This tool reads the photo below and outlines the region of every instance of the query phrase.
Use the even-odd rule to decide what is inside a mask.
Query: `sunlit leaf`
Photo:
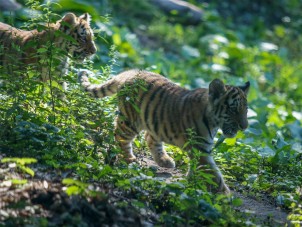
[[[26,173],[33,177],[35,175],[34,171],[30,168],[22,165],[18,165],[18,167]]]
[[[225,138],[225,140],[224,140],[226,144],[230,146],[234,146],[236,143],[237,139],[243,138],[244,137],[244,133],[241,131],[240,130],[234,138]]]
[[[37,161],[37,159],[31,158],[5,158],[1,159],[1,161],[2,163],[13,162],[23,165],[27,164],[36,163]]]
[[[68,185],[76,185],[82,187],[84,187],[89,186],[87,184],[78,180],[77,180],[70,178],[66,178],[62,180],[62,183]]]
[[[12,179],[11,181],[13,185],[22,185],[27,183],[28,181],[25,179]]]
[[[120,35],[116,33],[117,34],[113,34],[112,39],[113,39],[113,43],[118,46],[122,43]]]
[[[68,186],[65,191],[69,196],[73,195],[77,195],[81,193],[81,188],[75,185],[71,185],[73,186]]]

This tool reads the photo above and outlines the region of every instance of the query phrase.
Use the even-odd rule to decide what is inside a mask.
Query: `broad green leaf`
[[[113,43],[117,46],[118,46],[122,43],[120,35],[118,33],[114,33],[116,34],[113,34],[112,39],[113,39]]]
[[[232,205],[236,206],[240,206],[244,203],[243,202],[240,198],[236,198],[232,200]]]
[[[276,153],[276,151],[267,146],[263,147],[265,148],[260,148],[257,150],[260,155],[264,157],[271,157],[275,155]]]
[[[136,200],[135,200],[131,202],[132,205],[139,208],[145,208],[146,206],[143,202]]]
[[[172,189],[184,189],[185,187],[185,185],[179,182],[175,182],[173,183],[167,184],[167,188],[168,187]]]
[[[73,195],[77,195],[81,193],[82,192],[81,188],[75,185],[71,185],[73,186],[69,186],[66,188],[66,192],[69,196]]]
[[[10,162],[14,162],[18,164],[24,165],[27,164],[36,163],[37,161],[36,159],[32,158],[4,158],[0,160],[2,161],[0,162],[5,163]]]
[[[28,181],[25,179],[12,179],[11,181],[13,185],[22,185],[27,183]]]
[[[234,138],[227,138],[225,139],[225,143],[229,146],[234,146],[235,145],[237,140],[235,136]]]
[[[26,173],[32,176],[32,178],[35,174],[34,171],[30,168],[23,165],[18,165],[18,167]]]
[[[48,49],[46,48],[40,48],[36,51],[39,53],[44,53],[48,51]]]
[[[66,178],[64,179],[63,179],[62,183],[68,185],[76,185],[81,187],[85,187],[89,185],[85,183],[78,180],[77,180],[70,178]]]

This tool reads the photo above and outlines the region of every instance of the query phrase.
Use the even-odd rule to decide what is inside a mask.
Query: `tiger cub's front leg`
[[[173,159],[167,154],[163,147],[163,143],[161,141],[157,141],[154,137],[147,132],[145,134],[145,139],[149,148],[151,153],[154,160],[159,166],[167,168],[173,168],[175,167],[175,163]]]
[[[206,172],[210,173],[214,175],[214,179],[213,180],[217,185],[218,188],[214,190],[216,190],[220,192],[224,192],[225,194],[229,194],[231,193],[229,188],[224,181],[223,177],[214,160],[212,156],[208,154],[204,154],[206,155],[199,158],[199,169],[201,169]]]

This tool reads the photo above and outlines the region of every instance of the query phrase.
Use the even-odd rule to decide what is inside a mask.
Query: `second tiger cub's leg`
[[[129,163],[135,161],[136,159],[135,155],[133,154],[132,143],[133,138],[137,135],[136,129],[130,125],[130,123],[123,119],[125,117],[120,116],[118,118],[117,116],[115,127],[115,139],[118,143],[120,147],[124,153],[124,157],[127,162]]]
[[[156,141],[153,136],[146,132],[145,137],[145,139],[149,148],[151,153],[154,160],[159,166],[169,168],[173,168],[175,167],[175,163],[173,159],[170,157],[168,155],[164,149],[163,147],[163,143],[159,141]]]

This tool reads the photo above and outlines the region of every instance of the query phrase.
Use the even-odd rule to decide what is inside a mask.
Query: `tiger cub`
[[[22,30],[0,22],[0,73],[9,75],[26,74],[27,67],[32,67],[35,71],[39,73],[41,79],[45,82],[54,73],[59,76],[67,74],[69,56],[78,62],[82,62],[86,58],[96,53],[96,49],[93,32],[90,26],[90,15],[86,13],[78,17],[72,13],[68,13],[60,20],[59,20],[54,24],[47,25],[43,31],[34,30],[28,31]],[[52,53],[54,48],[63,52],[59,57]],[[55,73],[50,68],[51,66],[55,66]],[[54,60],[50,62],[51,55]]]
[[[124,153],[126,160],[132,163],[136,158],[133,153],[131,141],[142,130],[146,130],[145,139],[155,162],[160,166],[170,168],[175,168],[175,163],[171,157],[170,158],[162,146],[164,142],[183,148],[189,138],[187,133],[188,129],[193,129],[197,135],[198,143],[186,148],[188,150],[193,147],[206,154],[200,157],[200,165],[209,165],[208,171],[214,174],[214,180],[218,186],[218,191],[231,193],[224,181],[221,173],[216,165],[211,153],[214,138],[219,128],[221,129],[225,137],[234,137],[239,130],[244,130],[248,127],[247,114],[247,96],[250,85],[249,81],[242,86],[238,86],[225,85],[220,79],[215,79],[210,83],[209,88],[201,88],[193,90],[187,90],[177,85],[160,75],[151,72],[136,70],[131,70],[121,73],[105,83],[100,85],[93,85],[88,81],[87,72],[83,71],[79,72],[79,79],[82,86],[96,98],[101,98],[106,96],[110,96],[117,93],[119,114],[116,120],[115,131],[115,137]]]

